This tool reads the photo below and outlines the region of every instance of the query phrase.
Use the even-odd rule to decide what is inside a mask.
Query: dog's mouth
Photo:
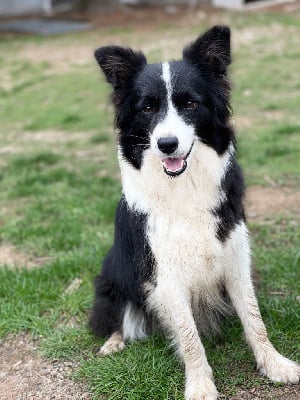
[[[180,175],[186,170],[187,166],[187,160],[191,152],[193,145],[193,143],[190,149],[186,155],[182,157],[176,157],[178,158],[173,157],[169,157],[162,159],[163,168],[165,173],[170,176],[172,177],[176,177]]]
[[[184,172],[187,166],[187,162],[185,158],[183,157],[177,158],[173,158],[169,157],[162,160],[164,171],[167,175],[172,176],[174,177],[179,175]]]

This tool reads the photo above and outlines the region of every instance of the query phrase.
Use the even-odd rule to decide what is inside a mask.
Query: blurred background
[[[61,13],[69,13],[73,11],[88,12],[97,12],[105,10],[109,11],[117,8],[121,5],[142,6],[159,6],[163,7],[168,6],[187,6],[192,7],[205,5],[214,7],[237,8],[241,8],[250,3],[259,3],[263,7],[276,4],[286,3],[288,1],[276,0],[161,0],[79,0],[1,0],[0,6],[1,13],[8,15],[22,15],[32,13],[42,12],[46,14]]]
[[[93,56],[94,50],[102,45],[117,44],[144,51],[149,62],[180,58],[184,46],[215,24],[225,24],[231,27],[233,62],[229,72],[232,83],[233,122],[237,131],[239,161],[244,170],[247,186],[246,210],[252,238],[253,261],[258,277],[258,293],[263,315],[272,340],[278,349],[291,358],[299,359],[300,192],[300,1],[190,0],[0,0],[0,321],[0,399],[89,399],[89,390],[98,398],[119,399],[182,399],[183,374],[167,343],[160,336],[130,347],[115,359],[99,360],[93,353],[100,345],[85,327],[93,296],[92,281],[113,239],[113,220],[121,189],[117,160],[113,110],[110,100],[110,91]],[[205,344],[222,399],[299,399],[299,385],[286,387],[271,385],[254,371],[252,356],[244,345],[239,324],[235,323],[225,330],[225,341],[220,339],[216,348],[211,342]],[[77,383],[69,379],[70,371],[76,371]]]

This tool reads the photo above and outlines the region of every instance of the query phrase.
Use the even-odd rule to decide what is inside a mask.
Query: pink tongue
[[[175,172],[183,168],[184,159],[182,158],[167,158],[163,160],[163,161],[165,168],[169,171]]]

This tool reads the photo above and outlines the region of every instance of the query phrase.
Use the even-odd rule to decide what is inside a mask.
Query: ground
[[[87,400],[91,398],[86,387],[71,379],[70,375],[76,367],[75,363],[69,361],[65,362],[58,361],[50,362],[37,354],[37,347],[38,339],[35,341],[24,333],[15,337],[10,334],[0,346],[0,400],[65,400],[69,399],[76,400]],[[247,215],[250,220],[260,221],[271,220],[278,214],[283,215],[294,213],[300,215],[300,192],[293,192],[290,188],[250,186],[247,191]],[[271,385],[262,389],[255,387],[249,390],[238,389],[237,394],[231,397],[230,400],[299,400],[300,384],[275,387]],[[20,261],[23,266],[25,261],[30,269],[36,264],[36,260],[28,260],[28,257],[12,247],[0,246],[0,264],[7,264],[15,268]],[[229,399],[225,395],[222,399]]]
[[[49,362],[39,356],[36,352],[37,346],[37,342],[25,334],[21,334],[16,337],[8,336],[4,342],[0,346],[1,357],[0,362],[0,400],[50,400],[54,399],[61,400],[86,400],[90,399],[87,388],[75,382],[69,377],[76,366],[73,362]]]

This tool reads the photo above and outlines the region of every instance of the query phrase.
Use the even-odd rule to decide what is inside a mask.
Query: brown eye
[[[184,108],[187,110],[191,110],[195,109],[198,105],[195,101],[189,100],[184,104]]]
[[[142,110],[143,113],[148,114],[152,113],[154,111],[154,107],[150,105],[147,105],[143,107]]]

